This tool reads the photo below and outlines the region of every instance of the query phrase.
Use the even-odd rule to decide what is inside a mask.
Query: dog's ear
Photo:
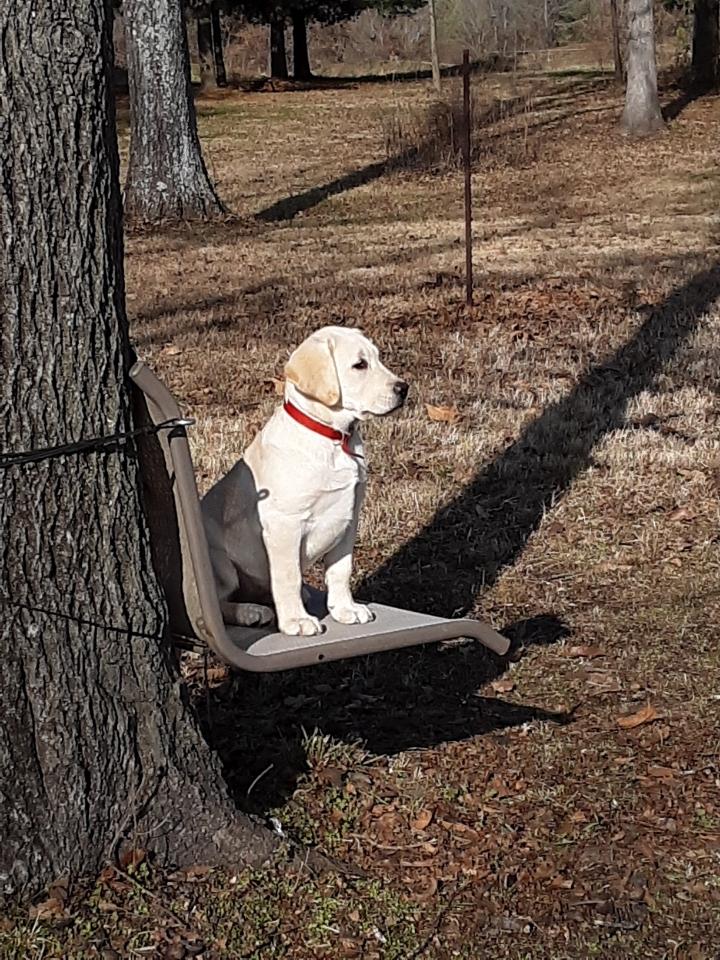
[[[340,385],[333,354],[331,340],[311,337],[303,342],[292,354],[285,367],[285,379],[295,385],[299,391],[329,407],[334,407],[339,403],[341,395]]]

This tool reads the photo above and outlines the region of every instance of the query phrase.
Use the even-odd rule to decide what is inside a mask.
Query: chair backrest
[[[164,591],[168,606],[171,632],[178,638],[196,638],[206,643],[221,657],[226,658],[227,638],[217,597],[185,426],[174,426],[140,437],[139,444],[145,503],[152,543],[153,564]],[[137,417],[139,424],[150,421],[156,425],[181,418],[181,413],[173,396],[145,364],[139,361],[131,369],[130,376],[139,390]]]

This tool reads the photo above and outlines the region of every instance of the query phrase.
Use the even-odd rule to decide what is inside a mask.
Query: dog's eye
[[[362,359],[353,364],[353,369],[360,370],[364,370],[368,368],[368,364],[366,360]]]

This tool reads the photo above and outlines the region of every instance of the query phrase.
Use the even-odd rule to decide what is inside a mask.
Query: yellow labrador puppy
[[[367,623],[373,618],[369,608],[354,601],[350,588],[352,555],[365,481],[363,450],[358,424],[370,417],[386,415],[402,406],[410,387],[381,364],[377,347],[357,330],[328,326],[311,335],[292,354],[285,368],[285,399],[233,469],[210,490],[201,503],[222,612],[226,622],[247,625],[269,622],[273,614],[264,604],[273,601],[279,629],[285,634],[309,636],[321,632],[321,622],[306,611],[302,596],[302,573],[317,560],[324,560],[328,610],[339,623]]]

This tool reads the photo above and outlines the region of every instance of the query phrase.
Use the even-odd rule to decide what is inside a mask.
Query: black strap
[[[5,453],[0,455],[0,469],[5,469],[17,465],[37,462],[58,457],[100,450],[104,450],[117,445],[121,446],[133,438],[176,428],[183,428],[193,425],[195,421],[190,418],[179,417],[167,420],[157,424],[152,424],[126,432],[119,432],[101,437],[82,440],[76,442],[30,451]]]

